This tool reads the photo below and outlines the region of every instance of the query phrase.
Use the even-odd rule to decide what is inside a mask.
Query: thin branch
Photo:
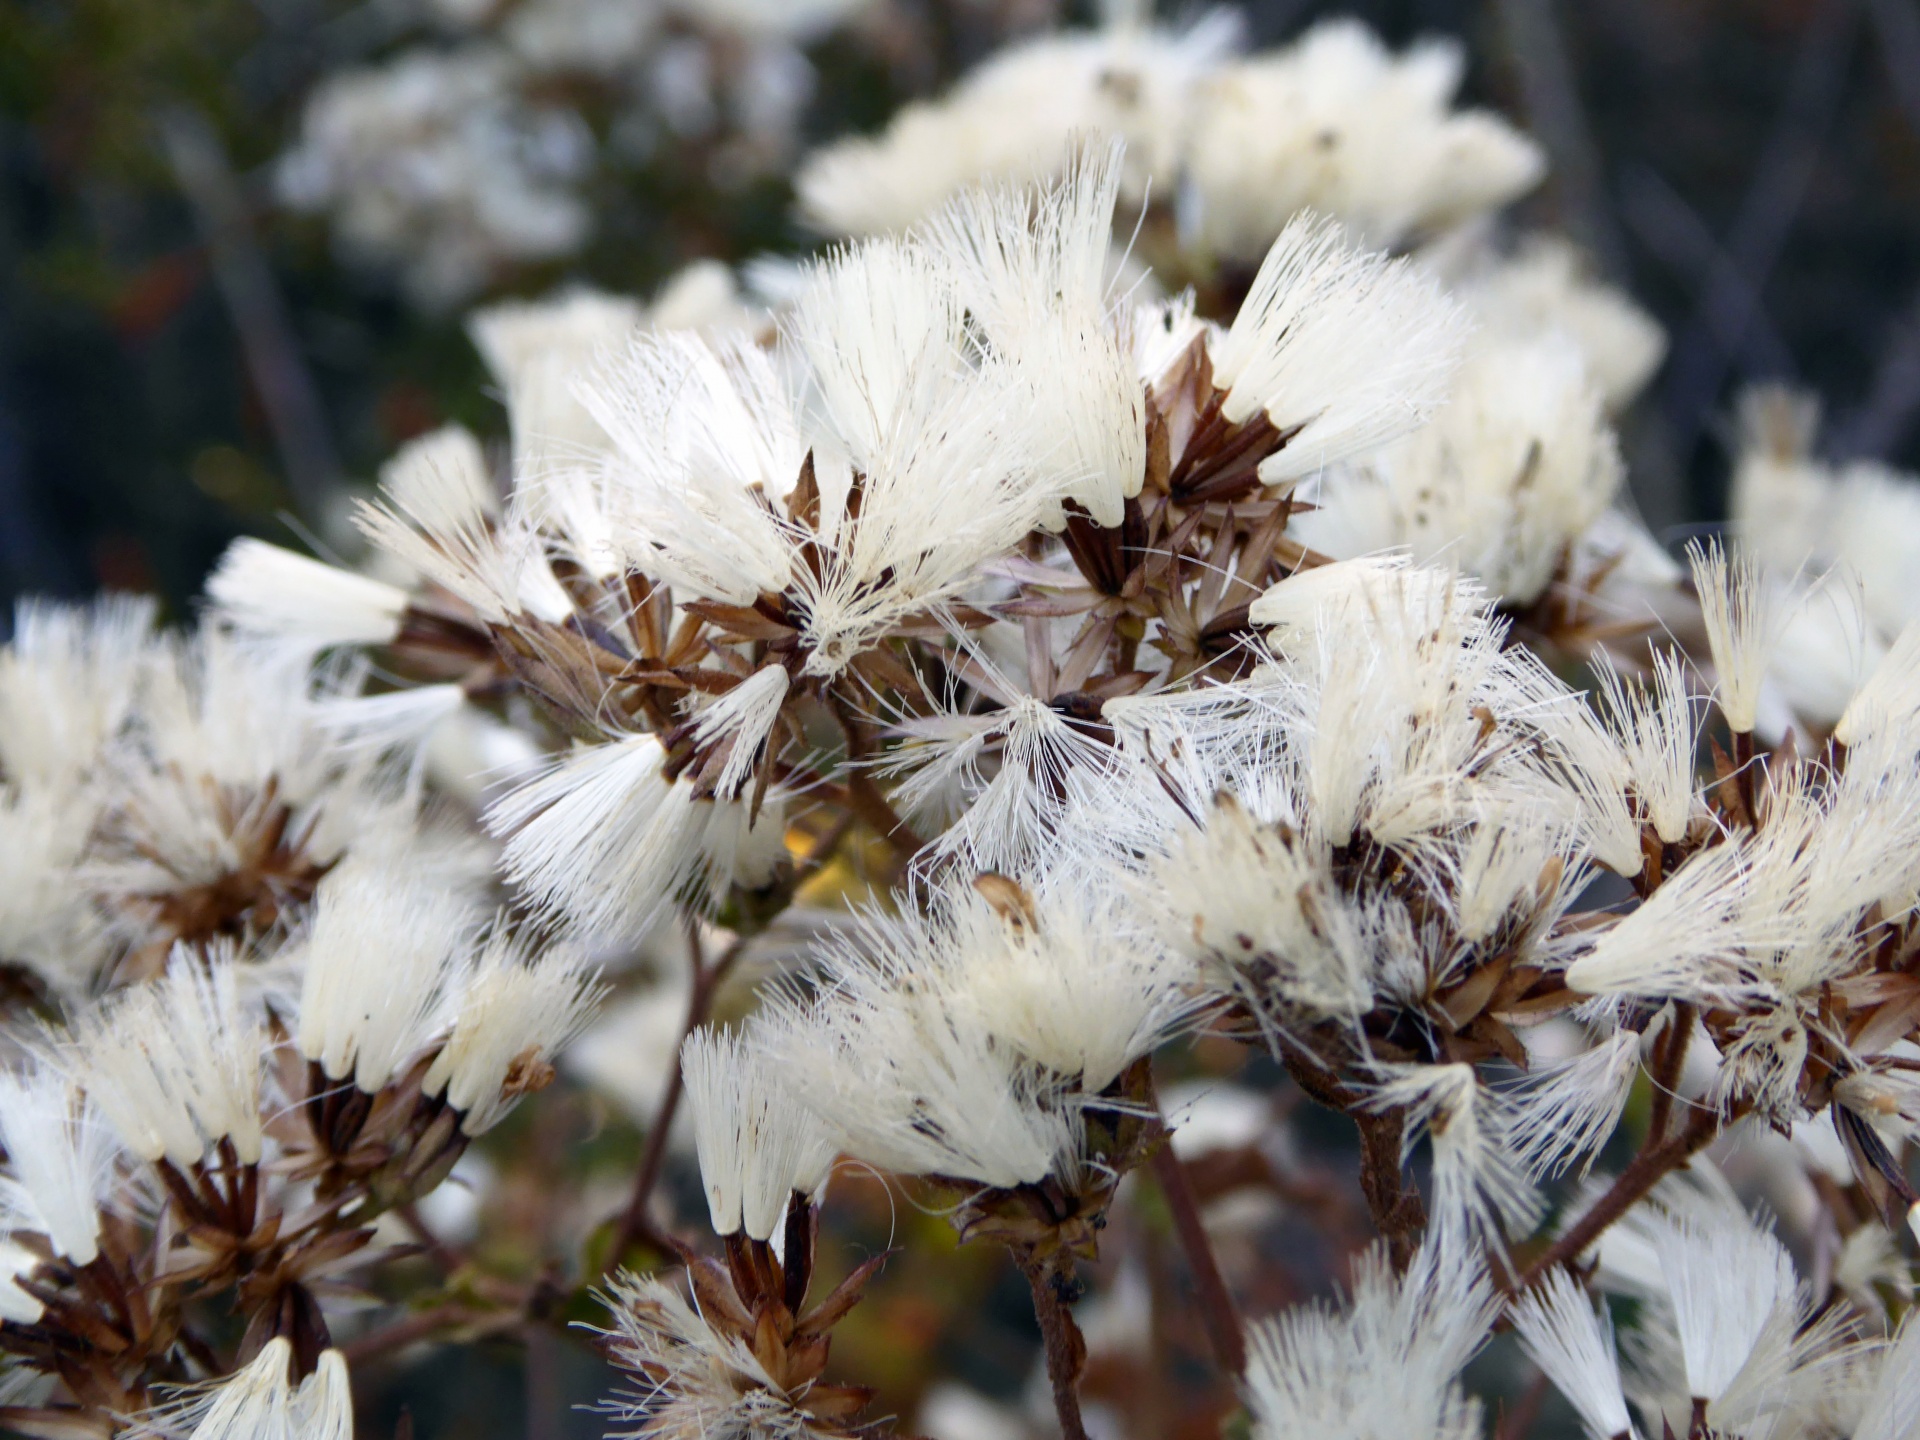
[[[691,976],[687,1011],[672,1055],[667,1085],[648,1130],[647,1140],[633,1188],[606,1259],[606,1270],[616,1268],[632,1244],[643,1241],[667,1256],[675,1252],[672,1243],[652,1222],[646,1211],[663,1170],[669,1136],[685,1091],[679,1053],[687,1038],[707,1021],[719,985],[744,951],[750,937],[744,934],[737,937],[710,968],[704,961],[696,917],[688,917]]]
[[[715,996],[772,917],[771,913],[751,929],[742,929],[710,966],[705,961],[696,919],[690,918],[688,938],[692,974],[686,1014],[674,1052],[667,1086],[653,1118],[633,1188],[604,1263],[609,1274],[635,1243],[643,1242],[665,1255],[677,1253],[674,1242],[649,1219],[647,1208],[664,1168],[668,1138],[683,1096],[684,1084],[678,1057],[685,1040],[708,1020]],[[851,817],[841,817],[817,840],[784,881],[771,912],[776,914],[790,903],[798,888],[827,864],[851,828]]]
[[[239,338],[247,370],[272,430],[296,511],[308,521],[323,516],[344,475],[317,389],[303,359],[296,334],[271,269],[254,239],[246,204],[219,139],[202,115],[182,107],[171,107],[158,117],[165,149],[181,189],[190,204],[217,283]]]
[[[1203,1225],[1196,1196],[1187,1172],[1169,1141],[1156,1149],[1150,1163],[1173,1219],[1175,1231],[1192,1278],[1209,1340],[1220,1366],[1231,1381],[1243,1373],[1247,1361],[1243,1323]]]
[[[1069,1309],[1056,1292],[1053,1278],[1041,1263],[1023,1256],[1019,1265],[1029,1284],[1035,1313],[1043,1338],[1045,1362],[1063,1440],[1088,1440],[1079,1404],[1078,1387],[1087,1356],[1085,1341]]]
[[[1703,1107],[1695,1110],[1687,1125],[1671,1138],[1643,1149],[1614,1182],[1608,1191],[1543,1252],[1524,1268],[1513,1287],[1516,1294],[1525,1291],[1558,1265],[1574,1262],[1599,1236],[1668,1174],[1679,1168],[1720,1133],[1721,1119],[1715,1110]]]
[[[1607,203],[1599,156],[1553,0],[1499,0],[1498,9],[1509,47],[1518,68],[1527,120],[1548,148],[1566,226],[1611,275],[1626,275],[1626,253]]]
[[[1683,461],[1694,449],[1729,369],[1744,346],[1746,329],[1738,320],[1748,294],[1761,294],[1779,261],[1809,192],[1825,137],[1846,91],[1845,79],[1857,29],[1858,12],[1851,0],[1827,0],[1803,31],[1781,109],[1728,236],[1724,263],[1716,266],[1698,300],[1692,320],[1675,345],[1666,387],[1667,411],[1675,428],[1677,452]],[[1730,348],[1725,337],[1737,337]]]

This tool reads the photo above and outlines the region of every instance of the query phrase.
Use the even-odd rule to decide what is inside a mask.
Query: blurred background
[[[638,0],[4,0],[0,5],[0,589],[78,595],[105,585],[161,591],[177,610],[233,534],[327,533],[338,480],[366,483],[398,442],[452,418],[494,435],[504,426],[460,323],[466,305],[579,280],[642,296],[685,260],[803,249],[814,242],[789,221],[784,166],[813,141],[879,125],[904,97],[936,89],[1010,34],[1081,14],[1056,0],[890,0],[817,35],[801,20],[743,44],[701,29],[696,2],[663,20]],[[1242,6],[1255,44],[1274,44],[1328,13],[1357,13],[1395,44],[1434,31],[1462,38],[1472,57],[1466,98],[1503,109],[1544,142],[1555,171],[1518,217],[1569,231],[1668,328],[1673,348],[1654,390],[1626,427],[1637,497],[1657,531],[1719,515],[1730,393],[1752,377],[1794,377],[1828,398],[1827,449],[1920,464],[1920,0],[1254,0]],[[300,148],[302,115],[332,75],[405,60],[419,71],[385,103],[421,106],[420,125],[463,127],[462,144],[513,181],[485,202],[512,213],[492,255],[430,215],[363,215],[357,240],[312,211],[329,178]],[[487,56],[510,51],[534,78],[512,113],[459,96],[484,92]]]
[[[879,127],[906,98],[936,92],[1006,39],[1091,12],[1059,0],[876,0],[842,24],[826,0],[0,0],[0,595],[151,589],[184,616],[207,568],[236,534],[325,548],[339,535],[344,495],[368,484],[398,444],[452,419],[497,438],[506,420],[463,326],[470,307],[578,282],[644,297],[689,260],[804,252],[818,243],[791,219],[791,162],[818,141]],[[1827,399],[1826,452],[1920,468],[1920,0],[1249,0],[1242,9],[1253,47],[1278,44],[1327,15],[1357,14],[1397,47],[1425,33],[1458,36],[1471,58],[1464,100],[1501,109],[1545,145],[1553,175],[1513,218],[1570,234],[1669,331],[1666,365],[1623,427],[1637,503],[1669,540],[1722,515],[1731,399],[1751,379],[1791,378]],[[912,1241],[836,1342],[837,1368],[882,1390],[883,1407],[924,1415],[936,1369],[998,1404],[1031,1381],[1032,1323],[1023,1284],[988,1252],[956,1249],[940,1212],[855,1177],[835,1184],[835,1264]],[[553,1278],[558,1318],[590,1320],[547,1237],[618,1205],[652,1104],[610,1105],[593,1087],[563,1084],[515,1117],[429,1219],[444,1238],[485,1231],[484,1272]],[[550,1439],[602,1434],[604,1419],[573,1409],[606,1394],[608,1374],[556,1328],[361,1368],[365,1435]],[[1260,1231],[1263,1310],[1326,1289],[1325,1228],[1355,1213],[1350,1134],[1308,1106],[1295,1118],[1309,1153],[1287,1199],[1302,1221]],[[1156,1241],[1141,1272],[1097,1276],[1112,1352],[1151,1354],[1199,1397],[1179,1414],[1134,1416],[1142,1435],[1214,1435],[1222,1408],[1198,1334],[1124,1334],[1178,1266]],[[421,195],[327,215],[349,165],[378,162],[382,133],[418,138]],[[1090,1391],[1119,1409],[1178,1393],[1119,1366],[1090,1378]],[[1264,1094],[1274,1083],[1200,1047],[1193,1078],[1232,1075]],[[682,1216],[702,1213],[697,1175],[682,1156],[668,1174]],[[941,1440],[993,1434],[989,1419],[969,1433],[963,1395],[942,1411]],[[671,1045],[680,1002],[667,996],[658,1049]]]

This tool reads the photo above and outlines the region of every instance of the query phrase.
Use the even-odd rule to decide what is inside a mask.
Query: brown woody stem
[[[1150,1164],[1170,1210],[1176,1234],[1193,1280],[1208,1338],[1221,1368],[1231,1378],[1238,1377],[1245,1369],[1246,1353],[1242,1320],[1201,1221],[1197,1198],[1186,1170],[1168,1142],[1155,1149]]]
[[[1713,1109],[1696,1109],[1686,1126],[1672,1137],[1643,1149],[1613,1183],[1612,1187],[1546,1250],[1527,1265],[1514,1284],[1515,1293],[1523,1292],[1557,1266],[1575,1260],[1613,1223],[1664,1178],[1712,1141],[1720,1130],[1720,1117]]]
[[[678,1054],[681,1045],[676,1044],[667,1084],[649,1130],[639,1170],[606,1261],[607,1270],[617,1267],[631,1245],[643,1241],[667,1255],[675,1249],[649,1218],[646,1210],[664,1167],[668,1138],[685,1090]],[[750,937],[744,934],[736,938],[710,967],[704,962],[698,940],[697,919],[690,921],[692,977],[686,1016],[681,1031],[680,1044],[707,1020],[717,989],[745,950]]]
[[[1060,1298],[1055,1289],[1053,1277],[1042,1263],[1023,1256],[1019,1264],[1030,1285],[1036,1318],[1043,1337],[1045,1362],[1063,1440],[1088,1440],[1079,1405],[1078,1386],[1087,1355],[1085,1341],[1067,1305]]]
[[[1650,1114],[1646,1142],[1648,1146],[1657,1145],[1665,1138],[1678,1085],[1682,1074],[1696,1014],[1693,1005],[1684,1002],[1676,1004],[1669,1031],[1662,1039],[1660,1051],[1650,1077],[1652,1085]]]
[[[1410,1263],[1426,1228],[1427,1218],[1420,1194],[1406,1184],[1402,1163],[1404,1143],[1404,1113],[1397,1109],[1375,1114],[1354,1113],[1361,1146],[1360,1183],[1378,1232],[1387,1242],[1394,1269],[1404,1271]]]

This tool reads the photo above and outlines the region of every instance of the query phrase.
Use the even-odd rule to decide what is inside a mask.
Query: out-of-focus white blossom
[[[276,178],[281,198],[299,210],[329,213],[342,250],[360,262],[401,270],[410,293],[435,308],[457,303],[481,287],[504,265],[569,255],[587,239],[592,219],[574,189],[589,165],[591,138],[573,111],[534,103],[517,95],[505,53],[473,46],[455,52],[409,51],[387,65],[332,75],[309,97],[299,145],[282,157]]]

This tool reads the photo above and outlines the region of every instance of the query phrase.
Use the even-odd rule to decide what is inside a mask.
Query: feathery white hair
[[[1465,330],[1463,313],[1433,280],[1407,263],[1353,247],[1336,223],[1305,215],[1289,223],[1270,250],[1226,336],[1211,347],[1215,383],[1228,392],[1221,411],[1230,422],[1244,422],[1263,410],[1276,429],[1292,438],[1260,466],[1261,479],[1272,484],[1307,475],[1331,463],[1367,452],[1413,429],[1446,399]]]
[[[712,1226],[718,1236],[744,1233],[754,1240],[769,1240],[783,1223],[793,1194],[813,1195],[824,1184],[836,1151],[830,1131],[795,1095],[782,1071],[758,1045],[752,1027],[743,1033],[703,1028],[688,1036],[679,1053]]]

